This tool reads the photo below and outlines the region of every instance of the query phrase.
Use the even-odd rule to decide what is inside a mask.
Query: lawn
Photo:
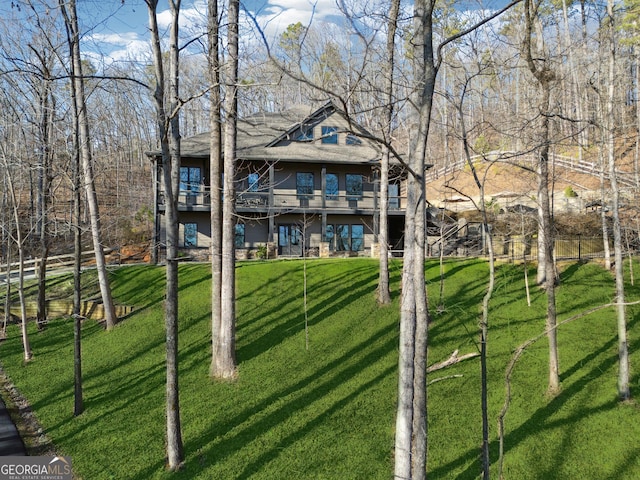
[[[170,478],[183,479],[387,479],[392,477],[396,384],[399,263],[392,263],[393,305],[381,308],[376,305],[377,263],[370,259],[308,260],[308,305],[310,348],[305,350],[302,261],[240,262],[237,271],[237,354],[240,375],[235,383],[219,383],[207,379],[210,357],[210,276],[207,264],[180,265],[180,373],[182,426],[186,457],[183,471],[172,475],[164,471],[164,336],[162,312],[164,269],[150,266],[123,267],[112,271],[113,291],[118,303],[136,306],[135,312],[109,333],[91,320],[83,325],[84,414],[73,418],[73,331],[71,320],[53,320],[43,332],[30,331],[35,360],[23,366],[18,328],[13,326],[0,348],[2,367],[27,398],[59,451],[72,457],[77,475],[85,480]],[[620,405],[616,400],[616,335],[614,311],[608,308],[562,326],[559,331],[562,392],[554,398],[546,398],[546,340],[531,345],[518,363],[513,378],[513,396],[506,422],[504,477],[513,479],[640,478],[640,412],[635,404]],[[429,479],[474,479],[480,474],[479,447],[481,440],[479,362],[470,360],[433,374],[429,380],[452,376],[429,386]],[[500,266],[491,311],[489,341],[489,393],[492,461],[496,463],[498,452],[496,418],[504,400],[504,370],[516,346],[541,332],[544,325],[545,296],[532,286],[532,306],[526,304],[522,266]],[[433,317],[430,329],[429,363],[447,358],[455,348],[462,353],[476,351],[479,306],[486,287],[488,268],[482,260],[446,262],[443,304],[438,310],[440,269],[436,262],[426,265]],[[564,267],[558,294],[558,309],[561,320],[613,298],[612,276],[594,264],[572,264]],[[638,363],[638,308],[628,308],[632,368]],[[51,290],[62,295],[72,285],[68,278],[51,279]],[[639,298],[638,287],[629,286],[629,297]],[[632,392],[637,394],[638,376],[633,375]],[[86,273],[86,284],[92,289],[91,274]]]

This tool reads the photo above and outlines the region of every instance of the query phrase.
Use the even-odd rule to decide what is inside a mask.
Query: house
[[[300,107],[281,113],[261,113],[239,121],[237,143],[236,210],[235,246],[238,257],[254,256],[260,250],[271,256],[298,257],[304,254],[311,256],[352,255],[376,255],[379,214],[379,176],[382,150],[362,128],[351,123],[343,112],[329,102],[314,111]],[[199,260],[208,258],[211,232],[210,217],[209,133],[182,139],[179,195],[180,251]],[[403,170],[398,162],[393,162],[389,192],[389,242],[393,249],[402,250],[404,223]],[[162,190],[162,166],[159,152],[149,152],[154,164],[154,190],[156,201],[156,245],[162,245],[164,236],[164,196]]]

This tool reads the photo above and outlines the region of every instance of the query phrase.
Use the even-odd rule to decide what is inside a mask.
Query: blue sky
[[[104,55],[113,60],[124,60],[144,56],[149,53],[148,14],[144,0],[78,0],[78,14],[88,35],[85,39],[84,52],[89,53],[93,50],[97,56]],[[311,21],[330,21],[338,12],[335,0],[247,0],[242,2],[244,8],[253,15],[264,30],[268,38],[272,39],[284,30],[290,24],[300,22],[306,25]],[[190,28],[202,29],[206,22],[206,0],[182,0],[180,17],[182,30],[186,31]],[[161,29],[166,28],[171,19],[166,0],[161,0],[158,9],[158,21]],[[243,15],[244,22],[250,21]]]
[[[81,48],[84,54],[90,57],[99,69],[101,64],[105,67],[113,62],[139,61],[149,56],[148,10],[144,0],[77,0],[78,15],[84,35]],[[241,0],[243,7],[254,17],[262,28],[268,40],[273,42],[288,25],[300,22],[305,25],[322,22],[339,22],[340,14],[335,0]],[[187,37],[190,29],[200,32],[205,31],[207,6],[207,0],[182,0],[180,18],[182,31]],[[165,30],[171,20],[167,0],[160,0],[158,11],[158,19],[160,28]],[[10,8],[8,0],[0,0],[0,14],[16,14],[16,9]],[[470,4],[477,1],[495,6],[507,0],[468,0]],[[242,20],[248,27],[251,22],[243,12]],[[15,28],[19,28],[19,20]]]

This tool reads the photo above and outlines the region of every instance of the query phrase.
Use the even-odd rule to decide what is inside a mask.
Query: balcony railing
[[[236,193],[236,208],[246,210],[266,211],[267,209],[288,210],[310,209],[315,210],[342,210],[346,211],[361,210],[372,210],[377,209],[374,192],[363,192],[361,196],[348,195],[344,192],[324,198],[320,192],[309,195],[299,195],[295,191],[279,189],[270,196],[269,192],[250,192],[244,191]],[[196,208],[205,209],[210,207],[210,190],[201,186],[199,191],[190,191],[180,190],[178,197],[178,206],[182,209]],[[405,208],[405,198],[400,196],[389,196],[389,211],[398,211]],[[161,206],[165,204],[164,195],[161,194],[159,202]]]

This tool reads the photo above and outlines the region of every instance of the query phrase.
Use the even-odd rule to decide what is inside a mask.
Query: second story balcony
[[[319,192],[310,194],[299,194],[294,190],[278,189],[271,192],[254,192],[240,191],[236,193],[236,211],[247,213],[280,213],[308,211],[315,213],[323,212],[332,213],[350,213],[359,212],[365,214],[372,214],[379,210],[379,197],[376,192],[366,191],[359,195],[349,195],[344,192],[340,192],[335,195],[323,195]],[[210,188],[201,186],[197,189],[181,190],[178,197],[178,207],[180,211],[208,211],[210,207]],[[389,195],[389,213],[401,214],[405,207],[405,198],[399,195]],[[165,199],[161,192],[159,200],[159,208],[164,211]]]

